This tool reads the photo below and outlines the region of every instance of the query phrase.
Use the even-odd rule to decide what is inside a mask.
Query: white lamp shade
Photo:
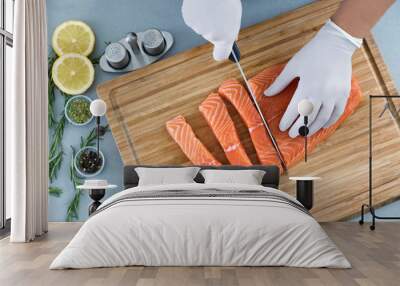
[[[97,100],[92,101],[90,105],[90,112],[91,112],[93,116],[99,117],[104,115],[106,112],[107,108],[106,104],[103,100],[99,99],[95,99]]]
[[[300,101],[298,105],[298,111],[301,116],[309,116],[312,112],[314,107],[313,106],[312,102],[307,99],[304,99]]]

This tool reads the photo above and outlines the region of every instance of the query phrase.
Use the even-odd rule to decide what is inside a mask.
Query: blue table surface
[[[167,56],[171,56],[177,53],[205,43],[203,39],[190,30],[183,22],[180,9],[182,1],[164,0],[148,0],[144,1],[134,0],[62,0],[47,0],[48,31],[50,47],[52,33],[57,25],[67,20],[76,19],[85,21],[91,26],[96,35],[96,48],[94,54],[99,56],[104,50],[107,42],[118,40],[129,31],[141,31],[151,27],[155,27],[169,31],[174,35],[175,43],[172,49],[168,52]],[[65,155],[63,163],[57,179],[51,184],[62,188],[64,192],[58,199],[49,195],[49,221],[65,221],[67,207],[74,194],[68,171],[71,155],[71,145],[78,149],[80,137],[86,135],[94,126],[94,121],[89,125],[84,127],[66,126],[63,142]],[[398,54],[400,50],[400,4],[398,0],[374,28],[373,33],[386,63],[397,86],[400,86],[400,70]],[[308,0],[282,0],[278,1],[254,0],[245,0],[243,6],[242,27],[246,27],[270,18],[312,2]],[[101,148],[106,157],[106,166],[99,178],[107,179],[111,183],[121,186],[123,166],[115,142],[110,132],[101,143]],[[97,98],[95,86],[101,82],[114,78],[114,74],[105,73],[96,66],[96,76],[95,83],[85,94],[92,98]],[[85,220],[87,216],[87,208],[90,203],[89,197],[85,194],[80,197],[79,220]],[[400,210],[400,201],[383,207],[382,211],[392,213]],[[58,114],[62,112],[63,100],[61,96],[57,96],[56,109]],[[120,188],[107,192],[107,196],[121,190]],[[102,122],[107,122],[103,117]]]

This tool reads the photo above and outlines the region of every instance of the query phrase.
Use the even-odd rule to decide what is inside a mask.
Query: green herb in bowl
[[[72,124],[77,125],[85,125],[89,123],[92,119],[93,117],[90,111],[90,105],[91,101],[89,97],[83,96],[75,96],[69,100],[65,108],[65,114],[67,118]]]

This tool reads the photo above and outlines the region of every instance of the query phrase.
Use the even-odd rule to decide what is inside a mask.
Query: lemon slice
[[[94,69],[93,65],[87,57],[77,54],[70,53],[72,54],[66,54],[58,58],[54,63],[52,69],[52,77],[57,87],[62,91],[70,95],[75,95],[84,93],[92,84],[94,80]]]
[[[87,56],[93,51],[95,43],[95,37],[93,32],[91,28],[85,23],[81,21],[66,21],[58,26],[55,30],[52,37],[52,45],[54,50],[58,56],[63,55],[67,53],[77,53],[82,55]]]

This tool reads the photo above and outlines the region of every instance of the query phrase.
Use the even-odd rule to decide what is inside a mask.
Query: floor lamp
[[[400,98],[400,95],[395,95],[391,96],[387,95],[370,95],[369,98],[369,189],[368,204],[362,204],[361,209],[361,217],[359,221],[361,225],[364,223],[364,213],[365,209],[369,209],[372,216],[372,223],[370,226],[370,230],[375,230],[375,219],[386,220],[399,220],[400,217],[385,217],[377,215],[375,209],[373,205],[373,195],[372,191],[373,191],[372,183],[373,173],[372,160],[373,156],[372,143],[373,143],[372,138],[372,130],[373,128],[372,123],[373,123],[372,116],[372,103],[373,99],[381,98],[388,99],[396,98]],[[382,112],[380,116],[382,116]]]
[[[96,128],[97,142],[96,146],[97,152],[97,159],[96,159],[98,164],[101,164],[100,157],[100,149],[99,144],[101,133],[104,132],[101,127],[100,124],[100,117],[105,115],[107,108],[106,104],[103,100],[99,99],[95,99],[97,100],[92,101],[90,105],[90,111],[92,114],[96,119]]]

